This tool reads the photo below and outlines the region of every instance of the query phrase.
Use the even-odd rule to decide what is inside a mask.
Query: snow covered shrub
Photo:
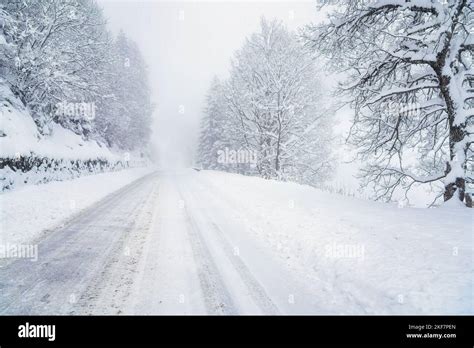
[[[76,178],[85,175],[119,170],[130,167],[129,161],[109,161],[103,158],[80,160],[56,159],[38,156],[32,153],[28,156],[11,157],[5,158],[0,158],[0,188],[2,192],[24,184],[37,184],[46,183],[52,181],[61,181]]]

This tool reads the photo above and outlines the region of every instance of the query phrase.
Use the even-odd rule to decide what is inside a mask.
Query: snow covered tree
[[[321,5],[332,5],[327,23],[308,27],[304,34],[310,45],[328,55],[330,64],[336,71],[344,72],[348,80],[339,90],[341,97],[348,97],[355,114],[348,142],[357,146],[362,160],[367,163],[362,172],[364,183],[374,185],[377,198],[391,199],[395,191],[400,188],[407,195],[411,187],[427,184],[431,186],[442,183],[441,195],[447,201],[453,198],[470,206],[472,199],[465,193],[466,183],[473,182],[472,173],[467,173],[467,165],[472,139],[474,84],[473,60],[474,44],[472,35],[474,26],[473,3],[467,0],[370,0],[333,1],[323,0]]]
[[[82,102],[92,100],[96,95],[97,91],[90,78],[96,74],[95,66],[102,56],[98,52],[104,43],[105,23],[100,10],[94,1],[24,0],[26,1],[10,0],[2,4],[2,9],[14,19],[15,25],[5,26],[6,36],[10,38],[16,49],[8,54],[7,57],[14,65],[7,76],[7,80],[13,92],[29,107],[41,133],[48,134],[51,130],[50,126],[52,121],[85,136],[90,132],[90,118],[82,113],[75,113],[66,117],[57,114],[55,106],[63,101],[72,102]]]
[[[149,139],[152,111],[151,94],[147,79],[147,69],[138,47],[121,32],[115,41],[107,29],[101,9],[94,0],[7,0],[0,3],[1,36],[0,49],[1,76],[13,92],[29,109],[41,134],[48,135],[52,132],[55,123],[88,139],[92,139],[128,150],[145,147]]]
[[[295,35],[287,30],[281,22],[261,19],[261,31],[253,34],[236,54],[232,64],[230,78],[227,83],[225,93],[230,116],[234,126],[234,139],[238,139],[242,148],[256,153],[256,162],[255,169],[261,177],[295,181],[314,184],[326,178],[330,168],[330,149],[331,129],[329,125],[329,113],[322,108],[323,102],[318,85],[316,64],[310,53],[298,41]]]
[[[101,101],[101,112],[95,121],[96,128],[100,129],[109,146],[116,145],[121,148],[126,149],[142,148],[149,142],[151,118],[153,107],[151,100],[151,93],[148,82],[146,65],[136,44],[126,37],[124,33],[120,32],[111,48],[110,63],[110,70],[108,74],[108,88]]]
[[[198,165],[205,169],[222,169],[218,160],[218,152],[228,146],[226,134],[229,130],[227,126],[226,109],[223,86],[217,77],[213,77],[210,88],[206,97],[206,103],[201,124],[201,128],[197,158]]]
[[[5,77],[12,71],[14,66],[14,62],[8,57],[12,57],[16,48],[13,42],[13,37],[9,33],[13,27],[17,26],[17,24],[13,17],[0,6],[0,76]]]

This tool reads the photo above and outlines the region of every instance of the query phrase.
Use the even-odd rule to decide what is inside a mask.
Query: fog
[[[196,148],[200,118],[202,114],[206,92],[214,75],[225,78],[234,52],[242,46],[246,37],[258,29],[261,16],[280,19],[292,30],[312,22],[318,21],[322,16],[318,15],[314,1],[292,1],[285,2],[271,1],[259,2],[239,1],[235,2],[225,1],[122,1],[100,0],[110,29],[116,33],[121,29],[138,44],[149,67],[149,76],[157,108],[155,112],[152,139],[153,152],[160,165],[167,167],[191,166]]]

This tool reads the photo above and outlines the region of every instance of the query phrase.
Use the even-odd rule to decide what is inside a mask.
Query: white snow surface
[[[50,229],[58,227],[72,217],[102,198],[152,171],[152,167],[127,169],[116,172],[103,173],[81,177],[73,180],[52,182],[40,185],[33,185],[23,186],[15,190],[0,193],[0,243],[7,244],[13,244],[32,243]]]
[[[3,277],[12,278],[15,273],[23,273],[23,283],[12,283],[5,290],[8,295],[0,303],[0,312],[8,313],[139,314],[448,314],[473,313],[473,210],[457,206],[430,209],[414,208],[399,208],[394,204],[378,203],[329,193],[307,186],[213,171],[159,171],[95,204],[96,210],[88,210],[72,223],[39,240],[40,257],[37,262],[19,260],[4,267]],[[39,236],[41,230],[55,226],[88,205],[145,173],[137,169],[91,176],[70,181],[27,187],[0,195],[3,242],[26,243]],[[29,292],[28,301],[10,299],[15,293]],[[51,277],[63,281],[38,283],[38,277]],[[69,293],[75,293],[80,301],[72,303],[67,300]],[[63,276],[72,266],[78,271],[69,277]],[[54,301],[41,301],[48,293]]]
[[[473,210],[464,207],[422,208],[399,208],[394,204],[379,203],[327,193],[308,186],[210,171],[200,171],[191,185],[202,192],[213,193],[221,209],[227,207],[227,224],[241,223],[240,235],[259,242],[262,249],[268,250],[305,283],[313,285],[312,294],[324,313],[369,313],[374,314],[389,313],[473,313]],[[201,199],[199,204],[210,204],[213,199]],[[296,293],[294,301],[298,301]]]

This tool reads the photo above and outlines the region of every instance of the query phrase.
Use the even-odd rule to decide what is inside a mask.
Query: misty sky
[[[152,142],[158,150],[159,159],[167,166],[180,165],[191,166],[192,153],[195,149],[197,132],[207,90],[213,76],[226,77],[234,51],[240,48],[244,42],[245,37],[258,30],[261,16],[280,19],[291,29],[295,29],[311,22],[315,22],[323,16],[317,14],[315,1],[268,1],[262,2],[234,1],[133,1],[99,0],[113,32],[117,32],[121,29],[138,44],[149,67],[150,79],[154,94],[153,98],[159,108],[155,114],[155,122]]]

